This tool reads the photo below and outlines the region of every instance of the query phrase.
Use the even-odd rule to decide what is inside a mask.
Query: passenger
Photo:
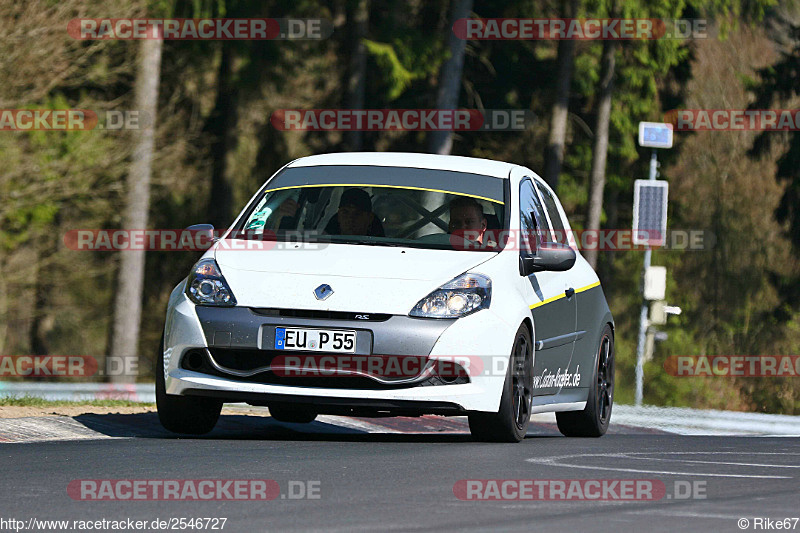
[[[292,229],[291,224],[296,216],[299,206],[298,202],[291,198],[288,198],[280,205],[272,217],[274,230],[285,229]]]

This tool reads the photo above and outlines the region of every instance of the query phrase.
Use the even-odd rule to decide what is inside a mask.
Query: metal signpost
[[[672,147],[673,137],[672,126],[668,124],[645,122],[639,122],[639,146],[653,148],[650,163],[649,180],[636,180],[635,187],[633,229],[633,243],[646,245],[643,275],[643,300],[640,317],[640,325],[637,348],[635,405],[641,405],[643,397],[643,369],[647,336],[649,300],[663,300],[666,276],[666,268],[648,272],[651,268],[652,246],[663,246],[666,240],[666,226],[668,185],[666,181],[657,180],[658,169],[657,148],[668,149]]]

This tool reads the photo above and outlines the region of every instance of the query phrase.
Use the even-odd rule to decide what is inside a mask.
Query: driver
[[[362,189],[352,188],[345,190],[342,194],[337,213],[329,222],[325,228],[325,232],[331,235],[358,235],[378,237],[384,237],[385,235],[381,222],[372,211],[372,202],[368,193]]]
[[[487,221],[482,207],[475,199],[464,196],[458,196],[450,202],[449,206],[450,214],[450,218],[448,227],[450,234],[456,234],[466,239],[483,244],[484,234],[487,228]]]

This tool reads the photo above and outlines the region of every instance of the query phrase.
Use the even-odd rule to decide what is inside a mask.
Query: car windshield
[[[383,246],[403,246],[438,249],[482,251],[498,251],[500,247],[498,234],[505,224],[505,180],[489,176],[440,170],[394,167],[358,166],[318,166],[285,169],[273,179],[234,229],[232,237],[250,239],[305,240]]]

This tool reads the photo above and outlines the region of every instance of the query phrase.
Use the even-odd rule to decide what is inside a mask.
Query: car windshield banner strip
[[[503,204],[503,179],[477,174],[440,170],[398,167],[360,166],[352,165],[297,167],[285,169],[271,181],[266,192],[289,188],[345,186],[350,187],[393,187],[463,195]]]

